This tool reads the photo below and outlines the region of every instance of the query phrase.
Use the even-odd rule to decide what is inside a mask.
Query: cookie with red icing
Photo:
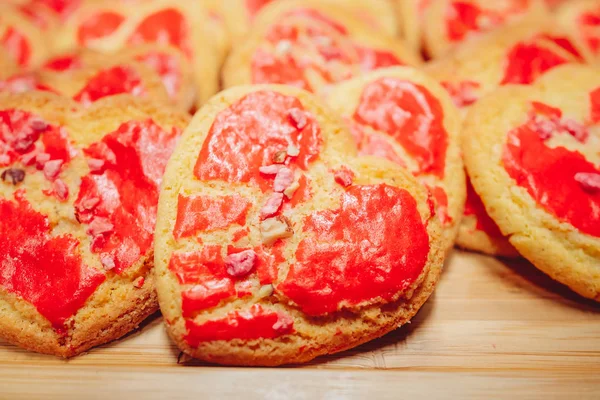
[[[224,51],[223,38],[203,7],[193,1],[150,0],[150,1],[131,1],[111,3],[105,2],[92,2],[84,4],[69,18],[57,39],[57,45],[66,53],[80,46],[108,54],[133,46],[148,44],[168,45],[178,49],[191,63],[193,70],[197,105],[200,104],[217,91],[219,87],[218,74]]]
[[[359,0],[324,0],[318,2],[314,0],[287,0],[285,1],[303,5],[326,4],[331,4],[341,6],[374,29],[386,34],[394,36],[398,35],[398,25],[393,5],[389,0],[373,0],[366,2]],[[242,40],[254,23],[257,16],[264,7],[275,1],[273,0],[233,0],[225,2],[216,0],[203,0],[212,3],[218,3],[218,7],[226,22],[227,27],[234,40]]]
[[[554,28],[536,18],[531,18],[521,23],[502,28],[485,36],[464,44],[449,55],[432,62],[424,69],[447,89],[454,101],[464,112],[481,98],[494,92],[498,87],[510,84],[531,84],[544,74],[561,65],[569,63],[580,63],[584,61],[584,54],[576,40],[562,30]],[[494,255],[513,257],[519,255],[503,236],[491,218],[487,215],[481,202],[474,191],[468,189],[464,215],[456,242],[462,248]]]
[[[316,93],[326,91],[330,85],[371,70],[396,65],[418,65],[420,61],[418,56],[399,41],[377,33],[368,25],[340,6],[328,3],[307,5],[296,1],[274,2],[265,7],[257,17],[255,24],[245,39],[235,46],[223,69],[223,82],[225,87],[247,84],[272,83],[293,85]]]
[[[339,84],[328,93],[327,102],[350,126],[360,154],[378,156],[396,163],[412,172],[422,184],[428,187],[436,207],[436,214],[441,223],[446,249],[453,247],[463,213],[466,194],[464,169],[460,149],[460,136],[462,117],[444,88],[436,81],[421,71],[408,67],[391,67],[366,74]]]
[[[378,337],[410,320],[431,293],[441,271],[444,254],[439,225],[426,189],[407,171],[385,159],[357,157],[351,137],[335,114],[306,92],[288,86],[258,85],[228,89],[216,96],[196,114],[168,164],[160,197],[155,246],[156,279],[160,305],[170,335],[181,349],[192,356],[211,362],[242,365],[274,365],[308,361],[319,355],[341,351]]]
[[[37,74],[37,82],[48,90],[72,98],[86,107],[102,98],[126,94],[166,104],[171,103],[168,94],[159,75],[143,64],[138,62],[117,62],[91,64],[78,70],[70,70],[59,72],[43,71]]]
[[[445,54],[451,49],[464,42],[468,41],[485,33],[519,20],[524,17],[534,15],[543,18],[550,18],[542,0],[497,0],[493,1],[479,0],[432,0],[425,13],[422,26],[425,46],[426,51],[430,57],[436,58]]]
[[[584,66],[569,65],[559,67],[548,73],[532,86],[508,86],[481,100],[469,111],[463,132],[465,162],[475,191],[479,194],[488,213],[519,252],[541,270],[585,297],[600,300],[600,144],[600,75],[596,69]]]
[[[168,158],[187,120],[185,115],[130,97],[104,98],[86,110],[67,98],[44,92],[30,92],[26,94],[0,94],[0,337],[25,349],[65,357],[69,357],[122,336],[134,328],[158,308],[151,271],[153,264],[153,237],[160,181]]]
[[[15,5],[5,4],[0,4],[0,48],[21,68],[34,68],[43,62],[52,52],[52,48],[48,45],[48,41],[43,30],[35,19],[30,18]]]
[[[190,110],[194,103],[195,91],[193,87],[193,77],[191,65],[181,52],[170,46],[164,46],[152,44],[146,44],[124,49],[110,55],[111,64],[122,64],[141,63],[152,70],[159,76],[172,104],[183,110]],[[51,57],[39,68],[46,72],[59,72],[63,73],[75,71],[79,71],[85,67],[106,67],[106,54],[84,49]],[[143,76],[151,82],[151,86],[156,88],[155,78],[149,78],[148,72],[144,70]],[[159,97],[163,97],[162,92]]]
[[[597,63],[600,63],[600,3],[595,0],[571,0],[564,2],[556,12],[556,17],[559,23],[574,36],[580,39],[591,58]]]

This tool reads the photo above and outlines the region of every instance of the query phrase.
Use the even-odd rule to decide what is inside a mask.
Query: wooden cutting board
[[[455,251],[447,262],[445,272],[434,294],[411,323],[380,339],[343,353],[319,358],[306,366],[279,368],[227,368],[206,365],[183,356],[170,342],[158,314],[128,337],[67,361],[27,352],[0,341],[0,398],[42,398],[46,399],[93,398],[108,400],[123,398],[260,399],[372,399],[387,398],[397,400],[414,396],[436,398],[524,398],[600,398],[600,306],[578,297],[525,262],[506,263],[489,257]]]

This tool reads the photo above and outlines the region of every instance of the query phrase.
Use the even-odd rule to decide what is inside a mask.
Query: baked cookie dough
[[[407,171],[386,160],[357,157],[352,139],[340,120],[308,93],[288,86],[258,85],[228,89],[211,99],[194,117],[168,164],[160,197],[155,242],[156,282],[160,305],[170,336],[185,353],[210,362],[240,365],[276,365],[308,361],[320,355],[342,351],[387,333],[411,319],[431,293],[441,271],[444,256],[438,218],[433,214],[427,190]]]
[[[382,33],[393,36],[398,35],[398,24],[393,4],[388,0],[370,0],[367,2],[360,0],[323,0],[319,1],[311,0],[296,0],[295,3],[309,6],[317,4],[330,4],[341,6],[347,11],[374,29]],[[276,1],[272,0],[232,0],[228,1],[210,0],[202,0],[206,3],[213,5],[213,8],[218,9],[226,22],[227,27],[232,37],[234,42],[242,40],[251,28],[257,16],[264,7]]]
[[[153,238],[160,182],[168,158],[187,120],[186,115],[127,96],[106,98],[85,109],[67,98],[44,92],[30,92],[26,94],[0,94],[0,337],[23,348],[67,358],[122,336],[136,327],[158,308],[151,270],[153,266]]]
[[[205,9],[193,1],[150,0],[141,2],[124,2],[120,3],[94,2],[84,4],[69,18],[57,39],[57,46],[64,52],[69,52],[79,47],[87,48],[107,54],[111,54],[128,47],[151,43],[171,46],[178,49],[191,62],[194,78],[197,106],[219,90],[219,70],[224,53],[223,40]]]
[[[426,66],[425,71],[439,81],[448,91],[452,97],[456,106],[460,107],[464,112],[481,98],[492,94],[498,87],[510,84],[530,84],[547,72],[563,64],[585,62],[583,52],[577,41],[562,30],[552,27],[547,23],[536,18],[530,18],[523,22],[499,29],[485,36],[464,44],[458,48],[451,54],[434,61]],[[518,256],[517,252],[502,235],[492,219],[485,213],[485,209],[475,191],[468,189],[465,210],[456,243],[459,247],[488,254],[510,257]]]
[[[474,188],[481,198],[486,210],[515,248],[539,269],[583,296],[600,301],[600,75],[597,69],[581,65],[566,65],[549,72],[531,86],[508,86],[481,100],[469,110],[463,133],[465,163]]]
[[[330,85],[371,70],[396,65],[418,65],[420,61],[419,56],[398,40],[379,34],[367,25],[340,6],[326,3],[306,5],[298,1],[284,1],[273,3],[265,7],[258,16],[253,28],[245,39],[235,46],[223,69],[223,82],[225,87],[254,83],[268,83],[287,84],[317,93],[326,92]]]
[[[124,49],[110,55],[110,64],[129,64],[133,62],[140,63],[151,69],[159,76],[172,104],[183,110],[188,111],[193,107],[195,94],[191,64],[180,51],[171,46],[164,46],[153,44],[146,44]],[[106,66],[106,54],[84,49],[83,50],[66,53],[48,59],[40,69],[47,72],[57,72],[78,71],[85,67],[97,67]]]
[[[479,36],[485,33],[519,20],[526,16],[537,16],[541,18],[551,18],[542,0],[432,0],[425,12],[422,27],[426,53],[433,58],[440,57],[459,44]]]

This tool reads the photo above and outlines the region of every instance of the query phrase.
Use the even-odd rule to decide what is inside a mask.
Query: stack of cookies
[[[600,5],[594,0],[557,1],[527,0],[379,0],[375,1],[307,0],[144,0],[81,1],[8,0],[0,6],[0,337],[31,350],[67,358],[125,335],[160,308],[171,339],[188,355],[211,362],[239,365],[275,365],[306,362],[318,356],[348,349],[383,335],[408,322],[431,295],[453,246],[503,257],[524,257],[543,271],[585,297],[600,300],[600,33]]]

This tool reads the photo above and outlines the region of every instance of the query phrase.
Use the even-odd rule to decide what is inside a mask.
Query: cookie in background
[[[542,0],[496,0],[492,1],[480,0],[431,0],[431,3],[427,6],[422,19],[422,31],[425,53],[432,58],[437,58],[445,54],[451,49],[464,42],[505,25],[529,16],[536,16],[541,19],[550,17],[547,8]]]
[[[98,100],[103,98],[126,94],[136,97],[145,98],[163,104],[167,104],[171,102],[159,75],[143,64],[134,62],[120,63],[108,63],[104,62],[100,64],[90,64],[77,69],[72,69],[59,72],[50,72],[46,70],[20,73],[9,77],[0,82],[1,90],[13,93],[24,93],[30,91],[46,91],[69,97],[86,107]]]
[[[470,109],[465,121],[463,133],[465,163],[474,188],[481,198],[486,210],[515,248],[534,265],[554,279],[568,286],[582,296],[600,301],[600,198],[600,72],[589,66],[571,64],[558,67],[547,73],[531,86],[509,85],[480,100]]]
[[[106,54],[110,54],[128,47],[152,43],[175,47],[188,59],[193,69],[196,104],[198,106],[219,89],[219,69],[224,55],[223,38],[215,33],[216,25],[212,23],[206,9],[201,6],[200,2],[180,0],[176,1],[158,0],[140,2],[132,1],[111,3],[107,2],[90,2],[79,8],[66,22],[57,39],[57,46],[65,52],[72,51],[80,47],[88,48]]]
[[[448,251],[453,247],[463,213],[466,195],[465,176],[460,147],[462,116],[445,89],[436,81],[421,71],[408,67],[390,67],[362,75],[336,85],[328,93],[326,99],[331,108],[342,117],[352,132],[360,154],[385,158],[407,169],[423,184],[428,188],[435,206],[435,213],[442,227],[443,247]]]
[[[193,108],[195,97],[195,91],[193,85],[194,80],[191,65],[187,59],[180,51],[173,47],[153,44],[144,44],[123,49],[110,55],[110,64],[120,64],[141,63],[155,72],[160,78],[168,94],[171,104],[187,112]],[[59,72],[76,71],[85,67],[101,66],[106,63],[107,54],[84,49],[63,54],[48,59],[41,68],[42,71],[51,72]]]
[[[33,18],[17,6],[13,5],[9,4],[0,4],[0,47],[3,51],[2,57],[6,55],[22,69],[34,68],[40,65],[53,51],[51,43],[48,43],[47,34],[36,18]]]
[[[501,28],[461,45],[448,55],[432,62],[425,67],[426,72],[439,81],[449,92],[455,103],[464,112],[481,98],[494,92],[498,87],[510,84],[530,84],[547,72],[560,65],[571,63],[581,63],[585,61],[581,48],[576,40],[556,27],[550,22],[545,23],[536,18],[532,18]],[[468,182],[465,212],[456,242],[459,247],[489,254],[510,257],[519,255],[504,237],[493,220],[486,214],[485,209],[477,194]]]
[[[305,5],[309,7],[318,4],[331,4],[339,6],[374,29],[388,35],[397,36],[399,32],[397,19],[393,6],[389,0],[371,0],[367,2],[359,0],[324,0],[320,1],[310,0],[299,0],[295,3]],[[204,2],[211,4],[213,9],[220,9],[234,43],[244,39],[254,23],[257,15],[266,6],[279,0],[233,0],[229,1],[211,0],[204,0]]]
[[[576,37],[584,44],[587,51],[593,59],[596,64],[600,64],[600,3],[595,0],[574,0],[562,3],[561,7],[556,11],[557,19],[563,28]]]
[[[419,56],[397,39],[374,31],[369,25],[354,16],[339,5],[324,3],[311,3],[310,8],[305,2],[292,0],[275,2],[263,8],[256,17],[256,22],[246,38],[235,46],[227,60],[223,69],[223,82],[225,87],[254,83],[270,83],[287,84],[317,93],[326,91],[330,85],[374,69],[397,65],[419,65],[421,61]]]
[[[42,92],[31,92],[24,94],[0,93],[0,317],[0,337],[25,349],[63,357],[72,356],[125,335],[158,309],[153,278],[153,238],[159,187],[166,162],[188,118],[184,113],[128,96],[104,98],[85,110],[68,98]]]
[[[309,93],[284,85],[239,86],[219,93],[196,114],[168,163],[160,198],[155,245],[156,280],[160,304],[169,334],[183,352],[206,361],[233,365],[278,365],[308,361],[320,355],[342,351],[383,335],[410,320],[430,295],[441,272],[444,256],[438,218],[433,214],[428,192],[408,171],[384,159],[357,157],[352,138],[339,118]]]

